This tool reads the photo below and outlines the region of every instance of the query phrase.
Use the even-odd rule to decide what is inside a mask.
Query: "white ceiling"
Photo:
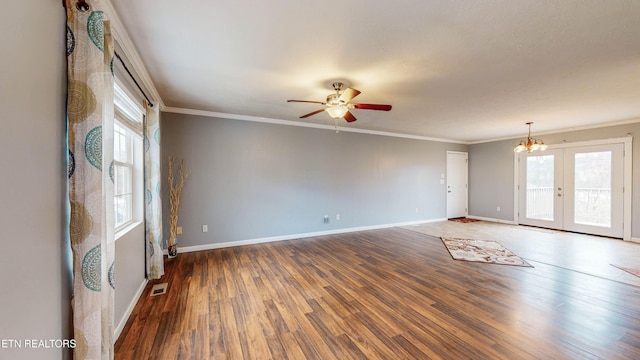
[[[110,0],[167,107],[198,110],[254,117],[300,121],[331,125],[334,121],[324,112],[303,120],[297,117],[320,108],[314,104],[286,103],[287,99],[324,101],[335,79],[345,80],[362,92],[354,102],[392,104],[392,111],[352,110],[358,121],[344,126],[469,142],[521,136],[527,132],[525,122],[533,121],[533,134],[571,128],[640,120],[640,0],[586,0],[422,1],[345,0],[338,2],[291,0],[248,1],[190,0]]]

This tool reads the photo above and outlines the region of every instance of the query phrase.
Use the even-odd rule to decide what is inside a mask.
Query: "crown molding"
[[[640,122],[640,118],[631,119],[611,122],[610,122],[581,126],[565,128],[560,129],[551,131],[543,132],[536,132],[535,137],[538,138],[541,136],[548,135],[570,132],[593,129],[617,126],[631,124]],[[517,136],[513,136],[497,138],[468,142],[467,144],[471,145],[494,142],[526,138],[528,133],[524,133],[523,135]]]
[[[165,105],[151,78],[134,45],[110,0],[106,0],[102,2],[103,10],[106,16],[110,21],[113,36],[124,52],[124,55],[131,64],[133,74],[137,76],[137,80],[141,83],[144,89],[149,92],[150,99],[158,102],[161,110],[165,108]]]
[[[257,122],[283,125],[312,128],[328,130],[358,133],[418,140],[470,145],[510,140],[519,139],[526,135],[504,137],[475,141],[466,141],[431,137],[400,133],[346,127],[296,121],[269,118],[225,113],[167,106],[161,109],[165,112],[218,118]],[[558,130],[536,133],[536,136],[541,136],[576,131],[602,128],[636,123],[640,122],[640,118],[625,120],[574,127],[558,129]]]
[[[269,118],[225,113],[174,107],[166,107],[162,109],[165,112],[192,115],[226,119],[256,122],[283,125],[320,129],[345,132],[359,133],[373,135],[411,139],[415,140],[439,142],[461,144],[465,145],[469,144],[468,142],[446,139],[429,137],[407,134],[356,128],[329,125],[296,121]]]

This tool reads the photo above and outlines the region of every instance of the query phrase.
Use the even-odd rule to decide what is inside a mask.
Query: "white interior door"
[[[590,146],[570,147],[537,153],[524,153],[519,156],[519,223],[529,225],[614,237],[623,237],[624,221],[623,217],[624,209],[623,193],[624,177],[624,144],[606,144]]]
[[[447,218],[467,217],[468,199],[468,153],[464,152],[459,152],[447,151]]]

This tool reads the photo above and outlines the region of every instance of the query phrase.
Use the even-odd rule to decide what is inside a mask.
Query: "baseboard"
[[[354,232],[379,229],[404,226],[409,226],[442,221],[446,221],[446,218],[440,218],[438,219],[434,219],[388,224],[349,228],[338,229],[325,231],[286,235],[280,236],[260,238],[227,242],[182,247],[178,247],[178,253],[192,252],[215,249],[238,246],[257,244],[279,241],[305,238]],[[163,254],[167,254],[166,249],[165,249]]]
[[[130,316],[143,293],[149,280],[144,279],[130,303],[125,312],[125,313],[120,321],[114,331],[114,339],[117,340],[124,328]]]
[[[633,236],[630,240],[631,242],[640,243],[640,238],[634,237]]]
[[[513,225],[516,222],[507,220],[491,218],[476,216],[468,215],[467,218],[478,220],[486,221],[491,222],[495,222],[500,223]]]

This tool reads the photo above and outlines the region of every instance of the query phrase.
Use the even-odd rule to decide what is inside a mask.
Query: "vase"
[[[168,258],[175,258],[177,255],[177,241],[176,237],[170,237],[169,241],[168,242]]]

